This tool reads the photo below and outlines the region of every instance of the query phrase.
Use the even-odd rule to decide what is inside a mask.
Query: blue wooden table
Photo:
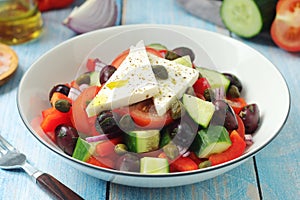
[[[300,199],[300,193],[300,108],[299,104],[300,94],[300,53],[292,54],[278,48],[269,40],[258,39],[254,40],[244,40],[235,36],[226,30],[209,23],[189,14],[173,0],[117,0],[119,13],[116,25],[149,23],[166,24],[175,24],[199,28],[221,33],[235,38],[256,49],[274,63],[286,80],[291,94],[291,107],[290,114],[285,125],[275,140],[257,155],[238,167],[224,174],[209,180],[191,185],[171,188],[148,189],[131,187],[113,184],[91,177],[69,166],[55,154],[39,143],[24,126],[17,109],[16,98],[19,82],[25,72],[35,60],[50,49],[64,41],[75,36],[74,32],[62,25],[62,21],[66,18],[71,11],[72,7],[43,13],[45,31],[41,37],[36,41],[20,45],[12,46],[19,56],[19,68],[15,76],[6,84],[0,87],[0,134],[6,138],[28,156],[33,165],[45,172],[50,173],[86,199],[111,199],[115,200],[124,199],[136,200],[183,199],[244,199],[292,199]],[[0,199],[6,200],[17,199],[50,199],[48,195],[38,188],[25,173],[21,173],[14,171],[6,171],[0,170]]]

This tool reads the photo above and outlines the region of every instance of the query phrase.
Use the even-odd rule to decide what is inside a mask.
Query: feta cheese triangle
[[[171,104],[177,99],[181,98],[188,87],[192,86],[196,81],[198,79],[199,73],[198,71],[190,67],[187,67],[178,63],[162,58],[156,56],[152,54],[148,53],[148,57],[150,61],[151,65],[161,65],[165,67],[168,72],[168,78],[164,80],[162,79],[157,79],[159,87],[159,93],[155,95],[153,99],[156,110],[158,115],[160,116],[166,113],[166,111],[170,109]]]
[[[104,85],[96,96],[89,104],[86,109],[86,111],[89,117],[96,115],[102,111],[130,105],[131,104],[139,102],[152,97],[159,92],[158,83],[152,70],[150,62],[148,58],[144,43],[142,40],[136,46],[132,46],[128,55],[126,58],[115,72]]]

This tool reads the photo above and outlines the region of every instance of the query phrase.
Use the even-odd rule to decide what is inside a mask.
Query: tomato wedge
[[[236,116],[238,123],[238,128],[236,130],[239,134],[242,139],[246,138],[245,137],[245,127],[243,122],[241,118],[237,113]]]
[[[171,116],[170,112],[168,112],[162,116],[158,116],[158,115],[155,109],[152,99],[149,99],[144,101],[131,106],[130,105],[129,111],[130,115],[135,123],[139,126],[140,126],[147,129],[157,128],[161,128],[166,125],[170,124],[173,120]]]
[[[271,29],[271,36],[276,45],[277,45],[281,48],[287,51],[294,52],[300,52],[300,0],[281,0],[277,2],[276,12],[276,16],[272,24]]]
[[[112,61],[111,65],[112,65],[117,68],[118,68],[125,59],[129,53],[129,49],[126,50],[120,54]],[[162,57],[162,55],[159,51],[149,47],[146,47],[146,51],[149,53],[153,54],[159,57]]]
[[[202,98],[203,98],[205,90],[211,87],[208,81],[205,77],[202,77],[200,78],[194,83],[193,88],[195,93],[197,97]]]
[[[95,165],[101,167],[108,168],[112,169],[114,165],[114,163],[111,159],[107,158],[97,158],[93,156],[91,156],[86,162],[90,164]]]
[[[88,136],[95,135],[95,133],[93,130],[95,120],[96,116],[92,117],[89,118],[85,110],[89,101],[93,99],[100,89],[100,87],[96,86],[91,86],[83,91],[73,103],[72,105],[73,115],[73,123],[76,129],[80,132]]]
[[[119,138],[114,138],[110,140],[105,140],[107,141],[100,142],[96,145],[95,152],[98,156],[104,157],[106,156],[113,155],[115,151],[114,152],[115,146],[116,144],[117,146],[117,144],[122,142],[122,141],[121,137],[117,137]]]
[[[246,106],[247,104],[244,98],[240,97],[238,98],[227,98],[227,101],[226,101],[233,109],[236,114],[240,114],[239,113],[242,109],[242,108]]]

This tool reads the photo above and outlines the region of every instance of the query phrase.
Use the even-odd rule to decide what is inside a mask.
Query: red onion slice
[[[114,0],[88,0],[78,7],[75,7],[68,17],[62,23],[77,33],[83,33],[115,25],[117,18],[117,8],[116,4]]]
[[[253,138],[252,135],[248,134],[245,134],[245,141],[247,145],[248,146],[252,145],[254,141],[253,142]]]
[[[77,97],[81,94],[81,91],[75,88],[71,87],[69,92],[68,97],[74,101],[78,98]]]

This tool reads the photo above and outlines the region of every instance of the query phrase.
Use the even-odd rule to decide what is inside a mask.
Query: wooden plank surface
[[[284,77],[290,90],[291,102],[290,114],[284,126],[275,140],[260,153],[256,157],[258,172],[262,194],[265,199],[299,199],[300,193],[300,138],[298,133],[300,132],[299,118],[300,110],[299,102],[300,94],[299,84],[300,70],[300,53],[289,53],[278,48],[270,41],[262,41],[254,42],[243,40],[243,42],[259,51],[274,64]],[[272,103],[271,98],[269,103]]]
[[[22,122],[17,109],[16,98],[19,82],[25,72],[36,59],[49,50],[64,41],[75,36],[75,33],[62,25],[62,21],[71,12],[71,8],[42,13],[45,24],[45,29],[43,34],[38,40],[28,43],[20,45],[12,46],[19,56],[19,69],[13,78],[6,84],[0,87],[0,134],[8,140],[22,152],[27,155],[30,162],[39,169],[52,175],[57,178],[86,199],[106,199],[106,182],[92,177],[69,166],[55,154],[37,141],[31,134]],[[24,173],[16,171],[8,171],[0,170],[0,200],[20,200],[25,199],[42,200],[52,199],[44,192]]]

